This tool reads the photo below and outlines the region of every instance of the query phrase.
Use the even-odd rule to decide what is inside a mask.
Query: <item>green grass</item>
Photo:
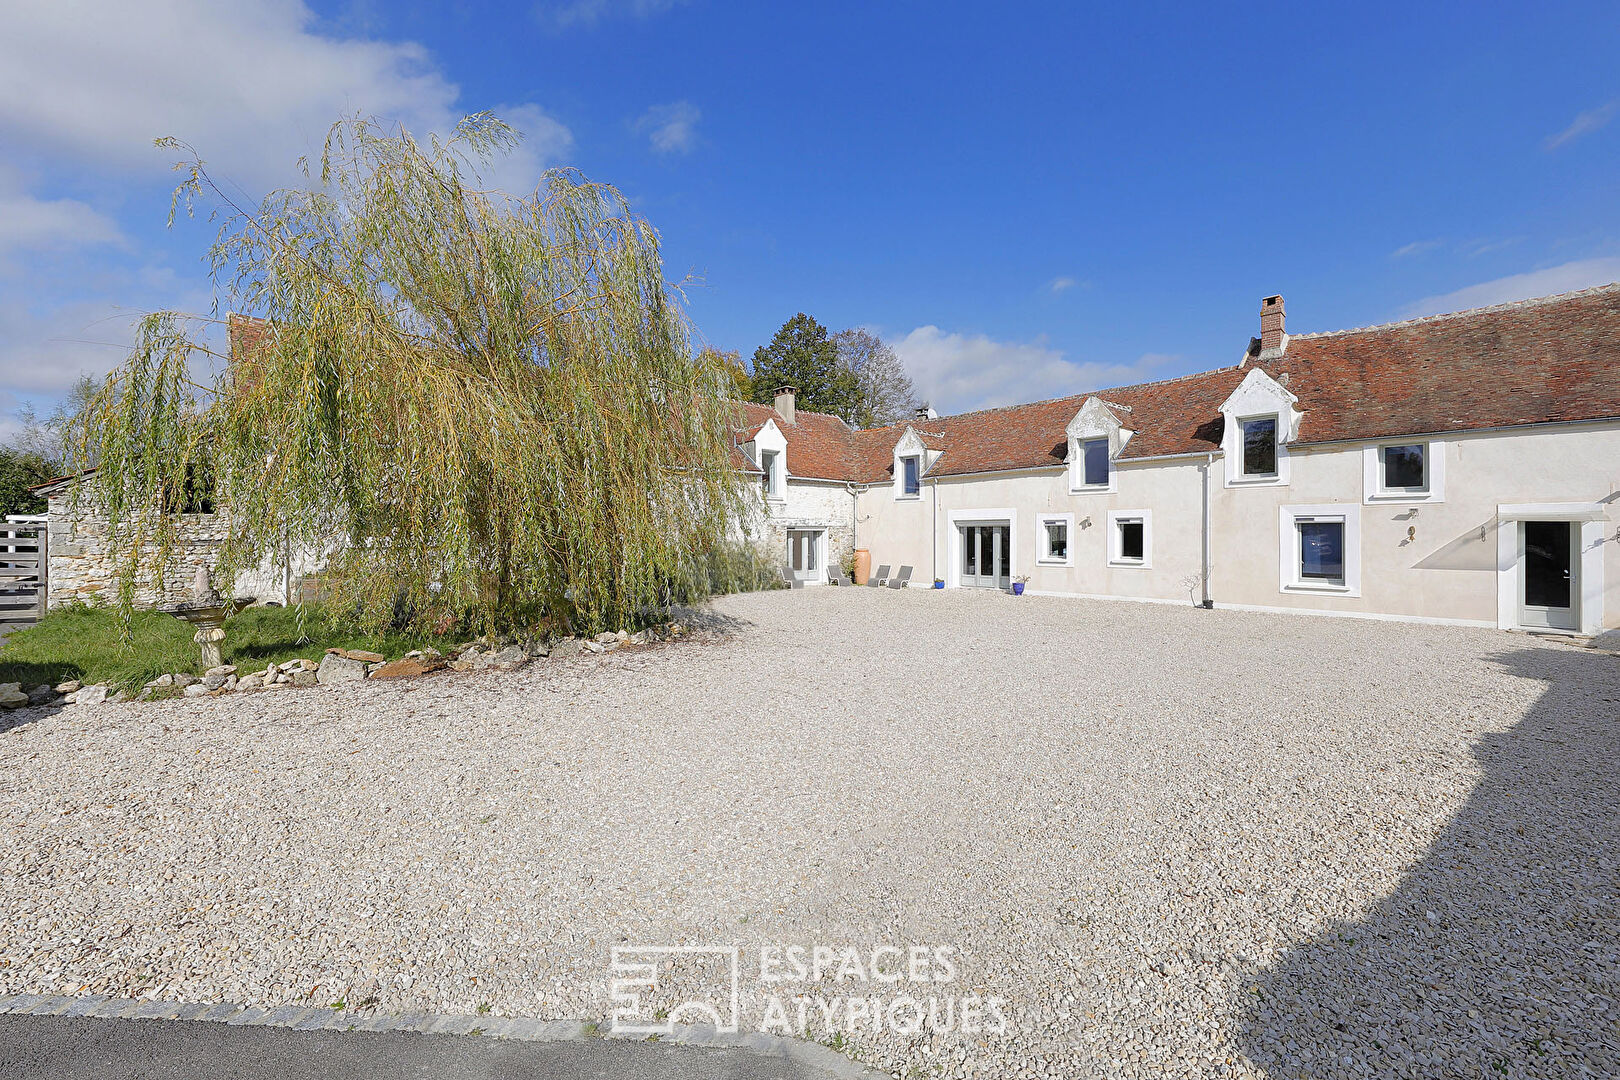
[[[0,651],[0,682],[16,682],[27,688],[43,683],[54,684],[71,679],[133,689],[165,672],[201,673],[200,651],[192,639],[193,628],[177,618],[143,611],[133,615],[130,643],[121,642],[116,611],[79,605],[56,609],[32,628],[11,634]],[[445,646],[442,640],[394,633],[370,634],[307,609],[304,629],[308,640],[300,640],[295,609],[263,607],[246,610],[228,622],[222,649],[224,662],[237,665],[243,673],[301,657],[317,661],[328,647],[366,649],[393,659],[407,651],[427,645]]]

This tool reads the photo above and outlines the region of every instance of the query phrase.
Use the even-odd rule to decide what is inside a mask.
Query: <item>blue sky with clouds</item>
[[[517,4],[162,0],[0,5],[0,415],[27,401],[46,406],[76,375],[116,364],[134,313],[161,307],[204,309],[213,301],[200,256],[211,234],[202,222],[163,228],[173,179],[153,137],[181,136],[246,194],[292,181],[292,164],[340,113],[362,111],[441,131],[466,111],[496,109],[530,136],[501,179],[527,186],[543,167],[568,164],[620,187],[664,234],[668,275],[695,277],[690,313],[705,340],[748,353],[800,309],[833,327],[869,325],[896,345],[923,391],[945,410],[1034,399],[1235,362],[1258,325],[1258,298],[1283,292],[1294,332],[1359,325],[1620,280],[1620,9],[1611,4],[1282,6],[882,3],[786,5],[695,0],[540,0]]]

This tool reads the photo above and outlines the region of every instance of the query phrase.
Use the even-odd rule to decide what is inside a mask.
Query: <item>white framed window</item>
[[[1321,592],[1360,596],[1360,507],[1341,504],[1309,506],[1283,506],[1279,510],[1280,589],[1285,592]]]
[[[1115,475],[1111,460],[1112,452],[1111,440],[1107,437],[1076,438],[1073,442],[1073,457],[1070,469],[1070,486],[1072,494],[1093,493],[1108,493],[1116,490]]]
[[[1151,568],[1152,554],[1152,511],[1142,510],[1128,511],[1110,511],[1107,516],[1108,524],[1108,566],[1121,568]]]
[[[774,499],[781,498],[780,453],[776,451],[760,451],[760,467],[762,471],[762,492],[768,498]]]
[[[1073,566],[1073,546],[1074,516],[1070,514],[1040,514],[1037,520],[1037,562],[1042,565]]]
[[[1223,428],[1221,441],[1225,487],[1260,486],[1284,487],[1290,484],[1290,442],[1297,437],[1302,414],[1297,397],[1287,389],[1288,375],[1282,374],[1275,379],[1262,368],[1250,368],[1239,385],[1220,406]]]
[[[1240,477],[1244,480],[1264,480],[1275,479],[1278,475],[1278,416],[1271,415],[1243,418],[1238,421],[1239,431]]]
[[[921,455],[909,455],[901,458],[901,482],[898,497],[905,498],[920,498],[920,480],[922,464]]]
[[[1402,503],[1443,501],[1444,485],[1444,444],[1437,440],[1396,440],[1364,448],[1364,481],[1365,503],[1390,502]]]

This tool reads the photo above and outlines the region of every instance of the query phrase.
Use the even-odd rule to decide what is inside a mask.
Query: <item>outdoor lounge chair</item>
[[[784,567],[782,571],[782,575],[784,586],[790,589],[802,589],[805,583],[797,577],[792,571]]]
[[[885,583],[890,572],[890,568],[888,564],[884,564],[879,567],[877,571],[870,576],[867,585],[869,587],[879,587]]]
[[[888,587],[892,589],[900,589],[906,587],[913,571],[912,566],[902,565],[896,577],[891,579],[887,583]]]
[[[842,586],[849,585],[850,581],[844,576],[841,567],[834,565],[828,565],[828,572],[829,583],[836,586]]]

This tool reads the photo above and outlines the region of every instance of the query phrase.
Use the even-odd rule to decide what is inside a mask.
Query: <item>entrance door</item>
[[[1575,630],[1579,625],[1577,599],[1578,560],[1575,549],[1579,532],[1568,521],[1522,521],[1520,525],[1520,625],[1524,627]]]
[[[820,530],[788,530],[788,567],[796,579],[808,582],[818,580]]]
[[[962,555],[961,582],[962,587],[1009,588],[1011,580],[1010,569],[1010,525],[965,525],[960,527],[960,543]]]

